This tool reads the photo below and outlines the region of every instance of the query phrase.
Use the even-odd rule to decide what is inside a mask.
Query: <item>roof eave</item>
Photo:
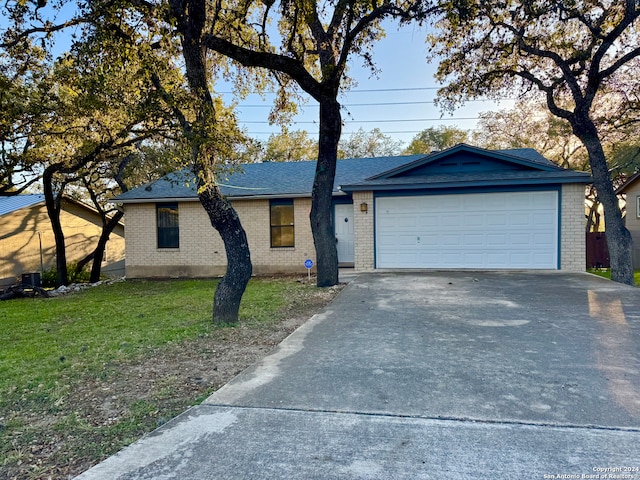
[[[640,179],[640,171],[633,175],[625,182],[619,187],[615,190],[615,195],[625,194],[628,189]]]
[[[569,183],[586,185],[591,183],[591,178],[586,178],[582,175],[579,177],[561,177],[538,179],[500,180],[493,180],[466,182],[462,181],[443,182],[427,184],[423,183],[401,184],[361,184],[345,185],[341,186],[342,190],[348,192],[358,191],[421,190],[457,188],[490,187],[518,186],[537,185],[552,185],[565,184]]]
[[[111,202],[119,204],[161,203],[178,202],[195,202],[199,201],[199,197],[165,197],[143,198],[138,198],[120,199],[116,197],[111,200]],[[311,198],[311,192],[304,192],[302,193],[284,193],[272,194],[250,195],[225,195],[230,200],[255,200],[268,199],[291,198]],[[347,193],[339,190],[334,190],[331,196],[344,196],[348,195]]]
[[[109,201],[117,204],[148,203],[159,203],[182,202],[195,202],[200,201],[196,195],[195,197],[161,197],[139,198],[128,198],[122,199],[118,197],[115,197]]]

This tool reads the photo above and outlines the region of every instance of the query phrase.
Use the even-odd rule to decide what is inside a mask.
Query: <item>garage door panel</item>
[[[499,227],[501,227],[508,224],[507,219],[505,214],[496,214],[488,213],[490,214],[486,214],[486,224],[490,227],[494,226]]]
[[[420,237],[420,242],[423,246],[428,247],[438,246],[439,245],[439,241],[440,239],[438,235],[430,234],[422,234]]]
[[[484,226],[485,222],[484,217],[480,214],[471,214],[466,216],[465,221],[468,226],[473,227],[480,227]]]
[[[488,246],[499,247],[505,247],[507,244],[507,235],[505,234],[498,234],[492,233],[486,235],[487,243]]]
[[[462,218],[461,218],[459,213],[458,212],[454,212],[449,215],[441,217],[441,222],[440,220],[439,224],[444,227],[449,227],[453,226],[457,227],[461,225],[462,223]]]
[[[527,227],[531,225],[531,221],[532,221],[529,215],[525,215],[513,213],[509,215],[509,224],[513,226],[522,226],[526,228]]]
[[[381,197],[376,199],[376,267],[383,268],[557,268],[558,254],[558,192],[552,191],[537,192],[520,192],[402,197]]]
[[[526,233],[522,233],[518,234],[511,234],[509,237],[509,242],[514,248],[523,247],[529,247],[531,244],[531,235]]]
[[[484,246],[485,240],[485,236],[480,234],[467,234],[463,235],[463,245],[466,246]]]

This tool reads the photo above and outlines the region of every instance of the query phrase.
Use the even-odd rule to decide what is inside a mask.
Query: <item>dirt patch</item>
[[[190,406],[199,403],[243,370],[263,357],[292,332],[333,299],[342,287],[324,289],[305,289],[276,320],[267,324],[246,323],[233,328],[215,329],[199,338],[162,347],[146,353],[135,360],[106,364],[99,375],[89,378],[76,379],[61,387],[61,395],[51,412],[35,414],[24,411],[20,420],[25,427],[10,439],[13,447],[9,458],[0,459],[0,479],[70,479],[169,420]]]

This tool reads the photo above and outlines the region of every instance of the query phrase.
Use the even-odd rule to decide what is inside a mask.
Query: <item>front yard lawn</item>
[[[322,289],[287,278],[251,279],[241,306],[241,324],[235,327],[216,327],[211,322],[212,300],[217,280],[129,281],[99,286],[76,294],[48,299],[19,299],[0,302],[0,479],[65,479],[78,474],[203,399],[270,350],[305,320],[334,297],[340,288]]]

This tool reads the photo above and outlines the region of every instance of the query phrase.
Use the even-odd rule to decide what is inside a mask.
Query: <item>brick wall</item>
[[[226,270],[226,256],[223,242],[216,230],[212,228],[207,215],[199,201],[179,203],[180,248],[176,249],[158,249],[156,233],[156,204],[127,204],[125,217],[127,225],[136,225],[136,229],[127,229],[126,256],[126,271],[128,277],[202,277],[223,275]],[[309,258],[316,261],[309,219],[311,204],[311,198],[295,198],[294,203],[295,247],[270,248],[269,200],[245,200],[233,202],[234,207],[237,211],[248,238],[254,274],[261,274],[294,272],[305,273],[304,261]]]
[[[374,269],[374,211],[373,192],[353,192],[354,218],[354,233],[355,255],[355,270],[360,272]],[[363,202],[367,204],[368,212],[362,212],[360,206]]]
[[[586,260],[586,242],[585,237],[586,221],[584,213],[585,209],[585,186],[580,184],[566,184],[562,186],[561,215],[561,230],[560,234],[561,238],[561,270],[575,272],[581,272],[585,270]]]
[[[226,259],[224,247],[219,235],[210,225],[207,215],[198,201],[179,203],[180,249],[158,249],[156,245],[156,221],[155,204],[126,204],[126,223],[137,227],[127,230],[126,255],[127,277],[190,277],[223,275],[226,269]],[[247,234],[255,274],[306,272],[303,261],[308,258],[316,262],[315,251],[309,220],[311,198],[295,198],[294,203],[295,227],[295,246],[290,248],[270,248],[269,200],[246,200],[233,202]],[[584,185],[566,185],[562,187],[561,218],[561,269],[569,271],[585,271],[585,246]],[[354,213],[355,271],[374,270],[374,200],[372,192],[353,192]],[[361,212],[360,205],[367,202],[367,212]]]

